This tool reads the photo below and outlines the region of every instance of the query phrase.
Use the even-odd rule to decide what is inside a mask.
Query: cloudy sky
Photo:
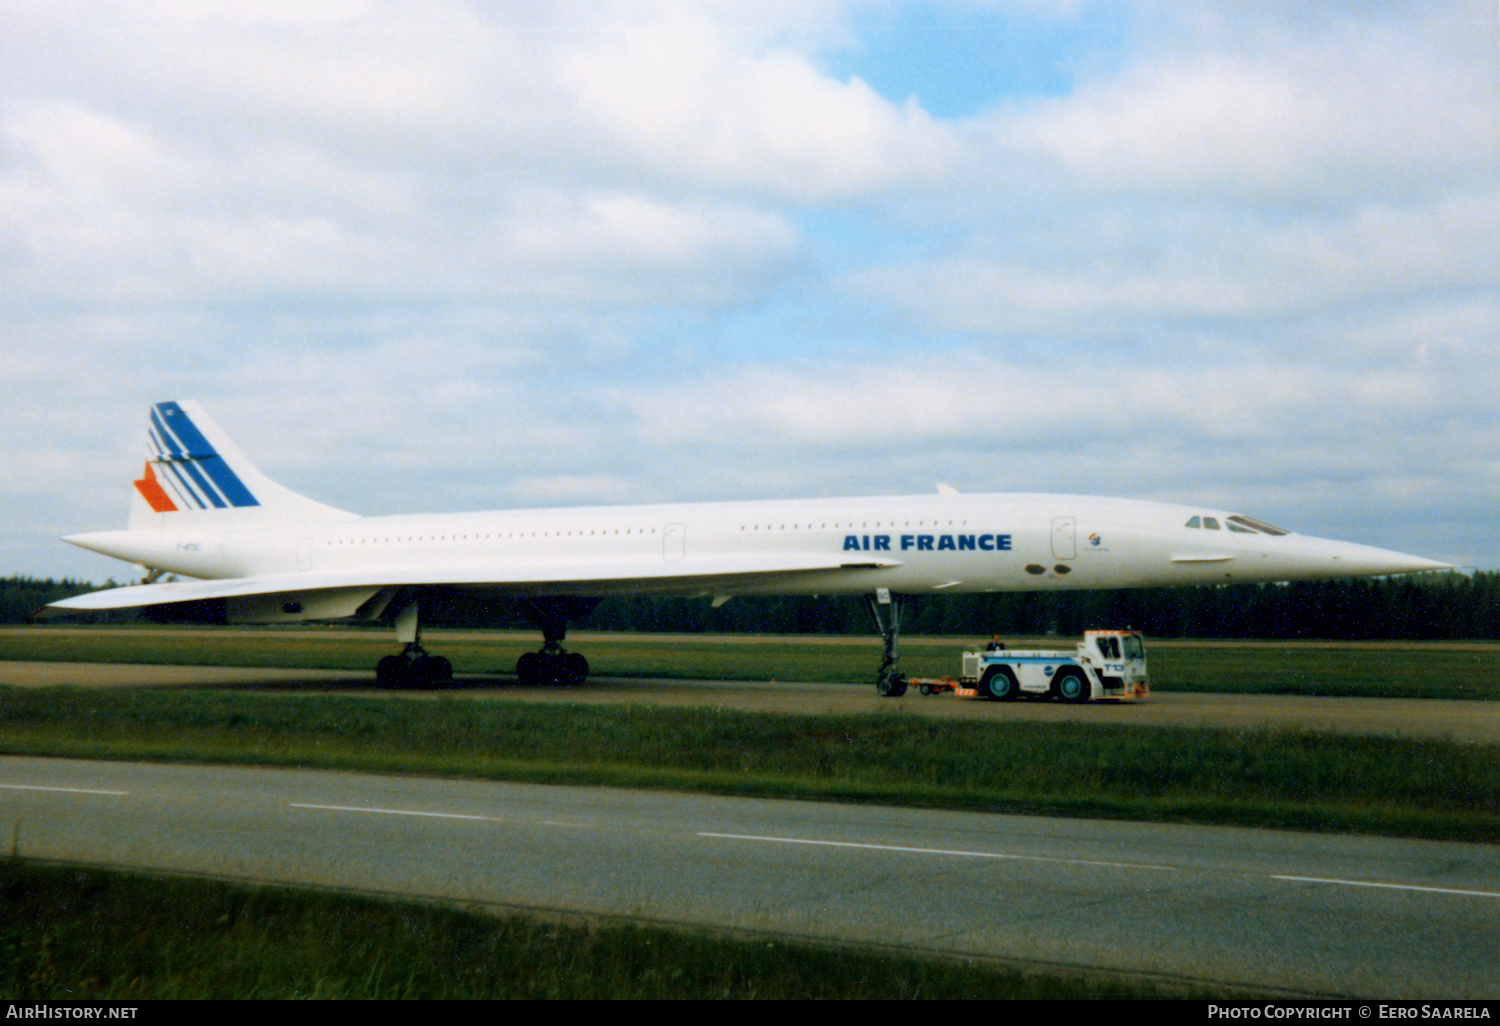
[[[939,479],[965,491],[1070,491],[1206,503],[1317,533],[1494,570],[1500,560],[1500,33],[1495,0],[1350,3],[804,0],[637,2],[384,3],[360,0],[0,0],[0,347],[7,467],[0,493],[0,574],[125,576],[130,568],[57,542],[58,534],[123,526],[152,401],[197,398],[270,475],[323,501],[364,513],[930,491]]]

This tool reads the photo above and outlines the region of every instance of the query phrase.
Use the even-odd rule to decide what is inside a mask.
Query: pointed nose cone
[[[1330,577],[1374,577],[1437,570],[1455,569],[1453,565],[1408,554],[1363,545],[1319,539],[1307,539],[1313,544],[1306,553],[1311,564],[1324,566]]]

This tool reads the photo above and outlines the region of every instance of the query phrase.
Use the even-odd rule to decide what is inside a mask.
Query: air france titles
[[[872,535],[846,535],[843,544],[843,551],[893,551],[892,540],[897,538],[900,551],[1007,551],[1011,549],[1011,534],[950,534],[934,535],[924,534],[895,536],[883,534]]]

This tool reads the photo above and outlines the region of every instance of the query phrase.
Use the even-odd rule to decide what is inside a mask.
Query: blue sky
[[[130,569],[57,542],[58,535],[122,524],[152,401],[199,399],[271,476],[329,503],[367,513],[925,491],[942,479],[966,491],[1072,491],[1221,505],[1302,530],[1487,568],[1499,566],[1500,387],[1500,31],[1493,3],[1315,5],[839,0],[743,3],[447,3],[14,0],[0,8],[0,337],[10,470],[0,494],[0,573],[123,577]]]
[[[1021,5],[970,3],[911,3],[869,6],[849,12],[850,44],[824,56],[823,65],[834,77],[859,76],[889,101],[900,104],[912,98],[933,117],[948,119],[970,118],[1004,102],[1068,95],[1081,75],[1100,75],[1116,70],[1128,53],[1129,38],[1139,22],[1156,20],[1128,5]]]

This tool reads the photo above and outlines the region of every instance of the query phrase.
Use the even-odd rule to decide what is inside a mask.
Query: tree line
[[[25,576],[14,576],[0,579],[0,623],[19,624],[35,622],[35,615],[46,603],[77,594],[97,590],[100,586],[86,582],[67,579],[59,581],[48,578],[44,580]],[[87,617],[70,617],[71,622],[133,622],[136,618],[132,611],[91,614]],[[114,587],[117,583],[110,579],[104,587]]]
[[[1075,635],[1092,628],[1133,628],[1155,637],[1288,639],[1500,639],[1500,572],[1477,572],[1321,582],[1088,591],[926,596],[907,599],[902,633],[954,635]],[[604,599],[592,613],[574,622],[575,627],[637,632],[730,633],[869,634],[874,632],[862,597],[741,597],[714,608],[709,600],[632,596]],[[448,592],[440,595],[423,611],[425,626],[475,628],[528,628],[533,625],[522,602]],[[85,582],[15,577],[0,580],[0,623],[28,623],[45,602],[95,589]],[[127,610],[69,618],[75,622],[134,623],[139,614]]]

